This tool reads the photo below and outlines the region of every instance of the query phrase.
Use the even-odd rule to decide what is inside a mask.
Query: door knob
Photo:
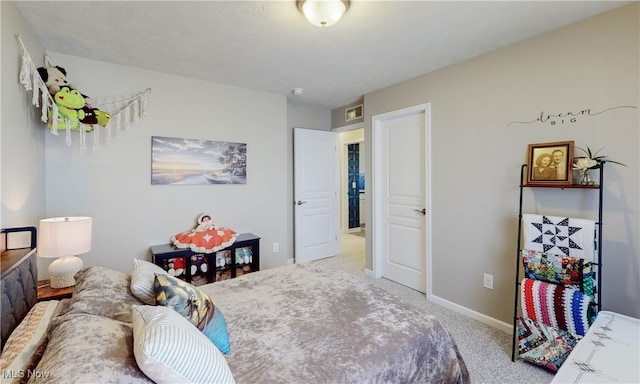
[[[300,205],[307,203],[307,201],[301,201],[299,200],[295,202],[295,204]]]
[[[422,210],[414,209],[414,211],[415,211],[422,214],[422,215],[426,215],[426,209],[423,208]]]

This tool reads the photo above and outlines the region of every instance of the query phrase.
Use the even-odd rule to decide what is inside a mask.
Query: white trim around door
[[[385,124],[396,119],[400,119],[414,115],[424,114],[424,161],[423,173],[424,189],[424,207],[425,211],[424,224],[424,239],[425,243],[424,252],[426,270],[425,277],[425,283],[426,296],[429,297],[432,291],[432,279],[431,256],[432,245],[431,200],[431,103],[427,103],[372,116],[372,173],[371,177],[372,203],[371,227],[372,241],[372,261],[373,277],[380,278],[383,274],[383,263],[387,253],[382,247],[386,247],[384,232],[384,217],[387,213],[383,202],[385,194],[385,189],[383,156],[387,144]]]

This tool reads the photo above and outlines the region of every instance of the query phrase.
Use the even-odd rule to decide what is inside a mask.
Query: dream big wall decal
[[[550,126],[575,123],[580,119],[598,115],[622,108],[627,108],[638,109],[634,106],[617,106],[596,112],[594,112],[589,108],[580,110],[576,112],[572,111],[554,114],[546,114],[542,110],[536,119],[528,121],[514,121],[507,124],[507,126],[511,126],[513,124],[530,124],[534,123],[549,124]]]

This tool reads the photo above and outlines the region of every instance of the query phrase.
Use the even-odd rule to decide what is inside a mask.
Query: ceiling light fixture
[[[328,27],[338,22],[349,7],[350,0],[297,0],[297,7],[310,23],[319,27]]]

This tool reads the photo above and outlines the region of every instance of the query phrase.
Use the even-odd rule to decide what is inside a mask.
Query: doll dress
[[[195,229],[177,234],[172,237],[172,243],[178,248],[188,248],[195,252],[202,253],[212,253],[225,248],[234,243],[236,239],[236,233],[233,229],[213,227],[209,229]]]

